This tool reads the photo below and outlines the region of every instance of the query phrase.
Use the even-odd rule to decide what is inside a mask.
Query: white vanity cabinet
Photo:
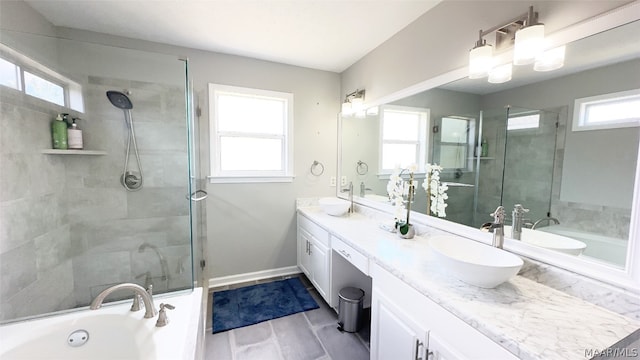
[[[517,359],[514,355],[467,324],[378,265],[373,263],[370,267],[373,285],[371,337],[371,359],[377,360],[398,359],[414,360],[418,359],[429,360],[496,359],[506,360]]]
[[[330,273],[331,269],[330,262],[331,258],[330,254],[330,236],[328,232],[301,215],[297,215],[297,260],[298,266],[306,275],[323,298],[328,302],[330,298]]]
[[[385,292],[374,286],[372,300],[371,334],[370,343],[371,354],[370,359],[375,360],[384,360],[388,359],[407,360],[425,359],[425,345],[428,340],[428,330],[414,321],[411,315],[404,310],[395,302],[387,298],[384,294]]]

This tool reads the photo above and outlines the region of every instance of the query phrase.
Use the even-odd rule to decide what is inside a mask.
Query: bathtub
[[[626,259],[628,241],[627,240],[589,233],[559,225],[553,225],[535,229],[538,230],[548,232],[576,239],[584,242],[587,246],[581,256],[586,256],[606,262],[624,268]]]
[[[169,324],[164,327],[155,327],[157,316],[150,319],[143,319],[144,311],[130,312],[130,301],[122,302],[113,305],[105,304],[102,308],[95,310],[81,310],[58,315],[0,326],[0,359],[62,359],[66,360],[83,359],[172,359],[196,359],[198,352],[198,343],[201,339],[202,325],[201,318],[202,288],[197,288],[192,291],[172,293],[154,296],[154,302],[157,309],[161,303],[175,305],[175,310],[167,310]]]

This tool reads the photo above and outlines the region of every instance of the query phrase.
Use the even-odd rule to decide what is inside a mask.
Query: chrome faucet
[[[361,182],[360,187],[360,197],[365,197],[366,192],[367,190],[371,191],[372,189],[365,186],[364,182]]]
[[[157,327],[161,327],[165,326],[169,323],[169,319],[166,314],[166,309],[171,310],[175,309],[174,305],[161,303],[160,306],[160,310],[159,314],[158,319],[155,326]]]
[[[503,206],[498,206],[494,212],[490,215],[494,218],[494,222],[491,224],[490,229],[493,230],[493,237],[492,246],[502,249],[504,242],[504,222],[506,213]]]
[[[521,240],[522,229],[524,221],[524,214],[530,211],[526,209],[520,204],[515,204],[512,213],[512,229],[511,238],[518,240]]]
[[[341,190],[343,192],[348,192],[349,194],[349,203],[350,201],[349,213],[353,213],[354,211],[353,192],[353,182],[349,182],[349,187]]]
[[[104,290],[99,294],[95,298],[92,302],[90,306],[90,310],[96,310],[101,307],[103,302],[107,296],[116,291],[121,290],[134,290],[134,296],[139,296],[141,297],[145,307],[145,313],[144,318],[153,318],[156,314],[155,306],[154,305],[152,296],[141,286],[136,284],[130,283],[124,283],[112,286]]]
[[[534,223],[531,228],[533,230],[541,223],[546,221],[550,223],[553,222],[556,224],[560,224],[559,220],[556,218],[548,216],[548,217],[543,218],[536,221]]]

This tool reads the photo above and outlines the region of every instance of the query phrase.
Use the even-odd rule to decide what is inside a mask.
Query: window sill
[[[254,177],[238,176],[208,176],[209,183],[215,184],[219,184],[248,183],[289,183],[293,182],[294,176],[258,176]]]

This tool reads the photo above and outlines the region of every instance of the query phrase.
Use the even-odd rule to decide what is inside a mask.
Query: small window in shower
[[[21,90],[20,69],[17,65],[13,63],[2,58],[0,58],[0,85],[12,88],[16,90]]]
[[[63,87],[59,85],[27,71],[24,71],[24,75],[25,93],[38,98],[61,106],[65,106],[64,89]]]
[[[573,131],[608,129],[640,126],[640,89],[601,95],[586,98],[576,99],[574,105]]]
[[[292,127],[293,95],[288,93],[210,84],[210,120],[212,145],[211,164],[212,173],[210,177],[211,182],[290,182],[292,178]]]
[[[507,125],[507,131],[516,130],[535,129],[539,128],[540,124],[540,113],[536,113],[532,114],[516,114],[508,118]]]
[[[22,92],[27,95],[80,112],[84,112],[84,103],[82,86],[78,83],[66,77],[31,58],[26,56],[15,50],[3,44],[0,44],[0,77],[0,85],[6,86]]]

